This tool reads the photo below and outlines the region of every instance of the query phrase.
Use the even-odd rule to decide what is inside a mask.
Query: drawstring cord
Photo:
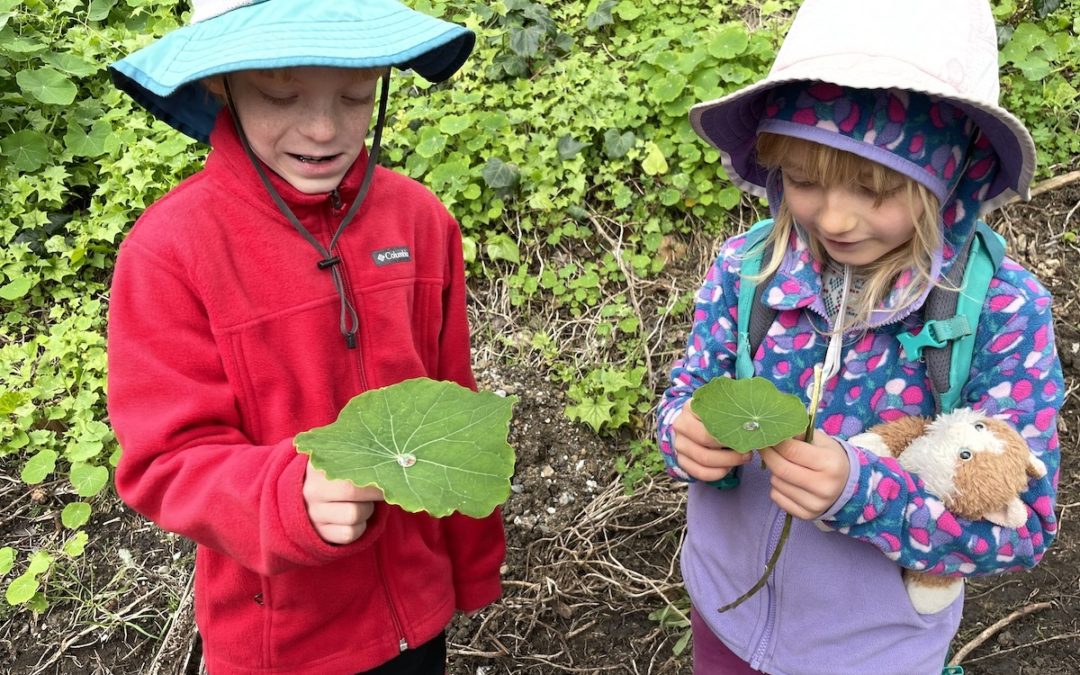
[[[378,115],[366,169],[357,196],[334,233],[328,247],[324,247],[303,225],[273,186],[261,162],[252,149],[237,113],[227,76],[223,78],[228,107],[243,148],[276,206],[302,237],[310,243],[323,258],[316,265],[320,269],[329,269],[340,303],[339,328],[349,349],[356,348],[359,325],[358,314],[347,296],[342,275],[338,266],[342,259],[335,252],[337,241],[360,207],[370,187],[379,154],[389,92],[389,69],[382,77]]]
[[[843,288],[834,327],[830,337],[824,362],[821,382],[824,384],[839,373],[841,359],[840,354],[843,341],[843,327],[846,316],[851,280],[851,265],[844,264],[844,271]]]

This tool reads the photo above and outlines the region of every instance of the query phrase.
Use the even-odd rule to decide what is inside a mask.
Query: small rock
[[[541,470],[541,477],[546,478],[553,476],[555,472],[553,468],[549,465],[545,465]]]
[[[546,510],[549,515],[553,515],[556,513],[556,509],[553,507],[547,507]]]
[[[512,483],[510,488],[513,493],[518,494],[522,494],[524,491],[524,487],[519,483]]]

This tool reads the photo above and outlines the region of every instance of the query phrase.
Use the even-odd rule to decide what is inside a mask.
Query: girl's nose
[[[832,235],[842,234],[849,231],[855,227],[858,221],[857,214],[847,189],[842,188],[826,188],[825,197],[818,219],[818,223],[821,230]]]

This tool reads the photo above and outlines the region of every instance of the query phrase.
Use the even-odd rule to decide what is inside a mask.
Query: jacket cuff
[[[849,474],[845,486],[833,505],[820,516],[817,520],[830,520],[850,501],[854,494],[861,472],[861,464],[855,447],[846,440],[836,439],[842,446],[846,452],[849,463]]]
[[[322,565],[357,553],[369,547],[384,532],[386,506],[382,503],[376,503],[372,517],[368,520],[366,529],[359,539],[348,544],[338,545],[326,542],[318,534],[308,515],[303,493],[303,486],[308,463],[308,456],[298,453],[282,473],[278,481],[280,517],[284,532],[305,558],[304,563],[311,565]]]
[[[498,573],[488,576],[483,579],[468,582],[458,581],[455,585],[455,603],[458,610],[465,613],[476,611],[498,600],[502,594],[501,578]]]

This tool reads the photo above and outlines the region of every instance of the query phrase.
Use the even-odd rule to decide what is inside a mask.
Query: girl
[[[975,355],[961,403],[1013,424],[1048,468],[1047,477],[1031,481],[1024,496],[1028,519],[1022,528],[1006,528],[958,517],[894,460],[880,457],[846,440],[878,422],[936,412],[925,363],[903,350],[898,335],[922,329],[924,300],[963,253],[981,212],[997,206],[1014,194],[1026,195],[1034,166],[1034,145],[1020,122],[997,105],[995,29],[986,1],[805,0],[767,79],[691,110],[691,124],[720,151],[732,181],[752,194],[767,196],[775,220],[760,274],[761,301],[777,315],[753,359],[754,372],[807,402],[814,366],[823,364],[826,379],[812,443],[793,438],[759,451],[762,462],[722,447],[706,431],[689,404],[694,391],[713,377],[734,377],[740,267],[748,252],[744,235],[726,241],[699,294],[687,354],[676,363],[659,411],[659,443],[671,475],[690,482],[687,538],[680,562],[693,607],[694,673],[939,673],[961,616],[962,598],[936,614],[915,613],[901,579],[902,566],[948,576],[984,575],[1032,567],[1057,533],[1053,507],[1059,462],[1055,415],[1062,402],[1063,381],[1054,346],[1049,295],[1029,272],[1007,258],[994,275],[977,327]],[[765,588],[728,612],[716,611],[754,585],[776,546],[785,512],[796,518],[784,551]]]

